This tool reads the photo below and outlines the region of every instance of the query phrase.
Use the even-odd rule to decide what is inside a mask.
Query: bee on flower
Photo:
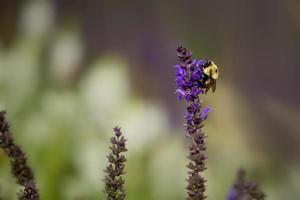
[[[188,101],[198,98],[199,94],[206,94],[211,88],[214,93],[216,89],[216,81],[219,76],[219,70],[217,66],[213,61],[201,59],[192,59],[192,53],[188,51],[182,47],[177,48],[178,54],[178,58],[180,63],[175,66],[176,70],[176,78],[177,88],[176,92],[180,100],[184,98]]]

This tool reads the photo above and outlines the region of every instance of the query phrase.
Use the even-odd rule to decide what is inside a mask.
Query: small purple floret
[[[197,99],[199,94],[203,94],[204,93],[204,89],[202,81],[203,73],[202,67],[205,62],[204,60],[199,60],[195,59],[190,63],[181,63],[174,66],[176,69],[176,80],[177,88],[184,92],[187,95],[182,95],[182,93],[178,93],[178,96],[180,100],[184,98],[188,101],[192,101],[195,99]],[[183,60],[188,60],[188,58],[183,58]],[[190,55],[192,54],[187,54]]]
[[[231,188],[230,189],[227,196],[227,200],[237,200],[237,192],[235,188],[233,187]]]
[[[211,107],[205,107],[202,112],[201,115],[202,120],[203,120],[207,119],[208,115],[208,113],[212,111]]]

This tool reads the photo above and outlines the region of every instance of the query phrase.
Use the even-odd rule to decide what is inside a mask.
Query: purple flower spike
[[[105,189],[104,191],[107,195],[107,199],[110,200],[124,200],[126,195],[124,186],[125,182],[125,181],[122,175],[125,174],[124,170],[125,168],[125,164],[127,160],[123,154],[123,153],[127,151],[126,144],[126,140],[124,136],[123,136],[120,128],[118,127],[113,128],[115,135],[111,139],[111,146],[109,147],[111,151],[107,157],[109,163],[104,171],[106,174],[104,181],[105,185]]]
[[[246,171],[243,169],[239,169],[237,173],[237,177],[235,182],[228,192],[227,200],[263,200],[265,199],[265,195],[261,190],[256,183],[252,181],[246,180]]]
[[[24,152],[19,145],[16,144],[12,135],[10,131],[10,127],[6,119],[6,111],[0,111],[0,148],[4,150],[4,154],[5,153],[9,159],[11,164],[11,172],[16,179],[18,184],[24,187],[23,191],[19,195],[19,200],[39,200],[39,194],[36,185],[35,180],[32,169],[28,166],[27,158]]]
[[[206,181],[202,175],[202,172],[206,169],[205,162],[207,158],[205,153],[206,147],[204,131],[202,131],[203,121],[207,119],[209,111],[213,110],[209,107],[205,107],[202,111],[201,106],[201,102],[199,96],[205,92],[205,76],[203,69],[207,62],[206,60],[198,59],[192,59],[192,53],[185,48],[179,47],[177,50],[180,63],[175,65],[176,73],[176,80],[177,88],[175,92],[180,100],[186,100],[188,104],[187,107],[187,111],[185,117],[185,125],[187,136],[190,140],[189,150],[189,154],[187,157],[190,161],[187,166],[189,170],[188,175],[189,175],[187,180],[188,184],[186,188],[187,192],[187,200],[202,200],[206,199],[205,192],[206,189],[205,184]]]

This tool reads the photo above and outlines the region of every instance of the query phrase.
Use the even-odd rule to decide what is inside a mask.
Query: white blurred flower
[[[86,196],[90,193],[101,192],[101,187],[102,189],[104,184],[102,180],[104,178],[104,174],[103,170],[104,170],[107,162],[106,155],[107,155],[109,142],[104,142],[99,140],[95,140],[95,138],[91,138],[83,140],[80,146],[78,146],[76,156],[76,165],[80,172],[80,176],[81,188],[84,188],[81,195]]]
[[[41,50],[41,46],[39,42],[28,40],[20,40],[8,51],[1,53],[0,64],[0,72],[1,94],[0,92],[1,100],[5,105],[5,107],[10,109],[10,113],[13,113],[18,110],[22,108],[23,104],[30,99],[36,90],[38,86],[39,76],[39,57]]]
[[[72,93],[62,93],[50,91],[45,95],[44,95],[39,109],[35,112],[34,112],[24,119],[24,132],[22,136],[30,145],[36,145],[37,147],[41,147],[49,142],[50,139],[56,137],[57,135],[62,133],[55,130],[65,127],[71,132],[73,130],[77,130],[76,126],[80,120],[77,116],[79,116],[81,112],[80,108],[77,104],[78,101],[77,96]],[[28,140],[25,138],[34,138],[34,140]]]
[[[187,164],[187,160],[185,158],[185,151],[182,139],[181,137],[173,137],[166,138],[158,144],[154,154],[153,159],[150,165],[150,174],[151,182],[153,186],[153,199],[176,199],[180,196],[184,196],[184,187],[186,186],[186,182],[185,182],[187,170],[185,166]]]
[[[128,149],[132,152],[135,150],[140,150],[144,148],[148,145],[158,141],[162,138],[166,136],[168,130],[168,122],[166,114],[162,108],[149,102],[145,102],[140,100],[132,100],[132,102],[124,102],[123,108],[115,114],[115,118],[111,120],[118,124],[117,125],[121,126],[124,134],[127,139]]]
[[[61,82],[63,83],[68,81],[73,78],[75,74],[78,70],[82,61],[83,57],[83,46],[78,35],[73,31],[59,33],[50,51],[50,56],[49,60],[50,64],[50,73],[54,78],[56,82]]]
[[[129,80],[125,68],[125,63],[121,60],[115,57],[108,57],[95,63],[81,83],[80,90],[83,99],[83,103],[87,108],[95,122],[102,126],[110,122],[115,120],[111,118],[114,112],[115,114],[128,101],[130,88],[129,84]]]
[[[128,147],[130,151],[139,150],[147,145],[159,140],[160,136],[164,136],[166,132],[168,123],[166,114],[163,108],[159,106],[146,101],[143,101],[134,96],[130,96],[130,91],[129,78],[126,72],[126,65],[120,60],[114,57],[108,57],[97,63],[93,67],[88,73],[86,78],[81,82],[81,92],[84,104],[86,105],[92,117],[99,127],[106,133],[111,133],[111,128],[117,125],[121,127],[126,138],[128,138]]]
[[[33,0],[31,1],[27,1],[23,9],[22,10],[20,21],[20,26],[22,34],[24,34],[33,38],[38,38],[42,36],[43,36],[50,31],[53,24],[54,18],[54,10],[52,6],[48,1],[44,0]]]

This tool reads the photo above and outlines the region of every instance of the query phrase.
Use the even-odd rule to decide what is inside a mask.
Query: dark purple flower
[[[13,175],[16,179],[18,184],[24,186],[24,190],[21,194],[19,199],[26,200],[38,200],[39,198],[38,190],[36,188],[35,181],[33,173],[31,169],[28,165],[27,160],[25,154],[20,147],[16,144],[15,143],[11,133],[9,129],[9,125],[6,120],[5,116],[6,112],[1,110],[0,115],[0,147],[4,150],[5,154],[9,157],[11,165],[11,171]]]
[[[265,198],[265,194],[263,193],[255,182],[246,180],[246,171],[243,169],[239,169],[237,173],[237,177],[234,184],[233,185],[230,189],[228,193],[227,200],[264,200]]]
[[[35,183],[34,184],[31,180],[30,182],[26,182],[24,188],[24,192],[19,197],[20,200],[37,200],[39,199],[38,192],[36,188]]]
[[[121,130],[118,126],[113,129],[115,133],[115,136],[111,138],[111,144],[110,148],[111,152],[107,157],[109,163],[105,170],[106,175],[104,180],[105,184],[105,191],[104,191],[107,195],[107,199],[110,200],[124,200],[126,195],[125,193],[124,184],[125,182],[123,177],[121,176],[125,173],[124,171],[126,159],[124,155],[122,153],[126,152],[127,151],[126,146],[126,140],[122,134]]]

